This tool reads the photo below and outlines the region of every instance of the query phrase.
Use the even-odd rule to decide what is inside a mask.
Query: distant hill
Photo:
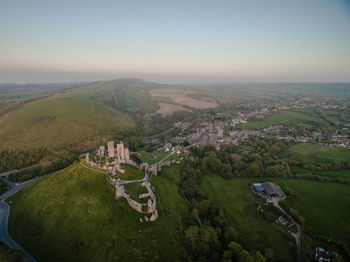
[[[156,103],[152,103],[147,98],[147,93],[141,93],[142,87],[148,88],[142,81],[128,80],[116,80],[107,82],[96,82],[60,92],[45,98],[18,105],[13,110],[9,109],[7,114],[3,114],[0,118],[0,149],[23,149],[43,147],[53,147],[68,143],[81,143],[95,141],[107,136],[112,133],[113,135],[123,132],[132,132],[136,126],[133,115],[136,111],[151,112],[157,109]]]

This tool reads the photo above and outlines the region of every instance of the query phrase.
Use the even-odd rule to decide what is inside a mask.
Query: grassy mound
[[[181,257],[183,251],[182,244],[182,222],[188,211],[184,201],[177,192],[178,188],[165,178],[158,177],[151,181],[155,185],[157,192],[157,206],[160,216],[154,223],[143,223],[139,222],[140,214],[130,208],[124,199],[118,201],[114,200],[114,189],[107,181],[106,176],[83,167],[78,164],[75,164],[66,169],[37,182],[14,196],[12,200],[9,224],[9,231],[16,240],[35,257],[41,261],[151,261],[155,260],[168,261]]]

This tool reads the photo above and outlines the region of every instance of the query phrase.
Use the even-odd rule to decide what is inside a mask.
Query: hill
[[[70,147],[74,145],[96,146],[97,143],[110,137],[143,135],[145,131],[150,132],[157,127],[154,122],[144,119],[145,114],[155,113],[160,107],[158,101],[168,101],[163,97],[152,97],[149,92],[151,89],[190,88],[185,86],[167,85],[152,83],[136,79],[119,79],[110,81],[89,83],[78,87],[62,89],[42,98],[35,98],[4,107],[0,116],[0,149],[17,150],[15,149],[25,150],[44,147],[50,149],[60,147]],[[169,125],[160,125],[159,128],[169,129]],[[177,103],[168,98],[169,103],[175,104]],[[173,119],[171,119],[169,123],[174,123]],[[155,122],[161,122],[158,118]],[[199,95],[198,89],[195,94]]]
[[[114,188],[107,182],[106,176],[83,167],[77,163],[32,185],[12,198],[9,226],[10,234],[27,250],[40,261],[151,261],[155,260],[166,261],[181,259],[183,252],[182,244],[183,221],[188,212],[185,202],[178,193],[178,188],[166,178],[156,177],[151,180],[157,191],[157,204],[160,216],[154,223],[140,223],[139,218],[139,213],[130,208],[125,200],[114,200]]]

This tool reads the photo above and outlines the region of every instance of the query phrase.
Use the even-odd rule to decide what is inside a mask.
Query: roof
[[[261,183],[254,183],[253,186],[257,192],[261,192],[265,190],[264,189]]]
[[[262,185],[267,195],[275,195],[273,194],[281,196],[284,195],[284,194],[281,188],[277,185],[271,182],[265,182],[263,183],[262,184]]]

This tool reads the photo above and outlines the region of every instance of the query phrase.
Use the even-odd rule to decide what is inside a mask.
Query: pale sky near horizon
[[[17,0],[2,0],[0,4],[0,82],[46,82],[102,80],[123,77],[136,77],[154,81],[173,82],[207,82],[252,81],[289,81],[296,82],[311,81],[350,82],[350,0],[216,0],[178,0],[174,1],[160,0],[129,0],[117,1],[63,0],[59,1]]]

